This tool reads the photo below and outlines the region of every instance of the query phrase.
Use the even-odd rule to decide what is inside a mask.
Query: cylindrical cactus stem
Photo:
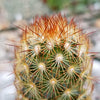
[[[89,40],[86,34],[82,32],[82,31],[72,19],[69,24],[67,20],[67,19],[60,14],[56,14],[49,17],[48,16],[44,17],[40,17],[35,18],[33,23],[27,27],[23,33],[20,43],[19,47],[16,48],[15,52],[16,58],[15,71],[15,85],[18,93],[17,98],[17,100],[89,100],[91,95],[92,87],[93,85],[91,79],[92,61],[90,55],[88,55],[88,52],[90,44]]]

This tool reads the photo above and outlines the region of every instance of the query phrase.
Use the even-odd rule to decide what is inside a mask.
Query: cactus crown
[[[69,24],[66,18],[67,17],[62,17],[61,14],[57,14],[59,15],[53,15],[49,17],[36,17],[33,23],[27,27],[23,33],[22,39],[21,39],[19,47],[17,47],[15,52],[16,56],[15,77],[16,75],[15,84],[16,88],[18,92],[18,96],[17,99],[20,100],[87,100],[87,98],[89,98],[91,90],[92,84],[91,80],[90,79],[92,65],[91,67],[91,59],[88,54],[89,45],[89,41],[86,35],[87,34],[83,34],[82,30],[79,28],[77,26],[73,20],[73,18]]]

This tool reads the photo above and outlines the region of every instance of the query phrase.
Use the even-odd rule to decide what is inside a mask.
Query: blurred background
[[[68,19],[69,20],[74,17],[77,24],[83,29],[84,33],[90,33],[89,36],[92,42],[90,52],[94,52],[93,55],[94,59],[93,60],[93,68],[92,75],[98,77],[100,80],[100,0],[0,0],[0,100],[15,100],[16,94],[16,90],[13,83],[14,79],[13,69],[14,63],[14,47],[13,45],[19,41],[22,34],[20,33],[22,33],[21,29],[20,29],[15,26],[22,26],[22,27],[29,24],[33,22],[33,18],[37,15],[39,16],[44,15],[50,15],[52,14],[61,12],[62,15],[66,15],[66,16]],[[93,90],[92,100],[100,100],[100,82],[98,81],[93,81],[94,85],[94,92]],[[99,53],[94,53],[97,52]]]

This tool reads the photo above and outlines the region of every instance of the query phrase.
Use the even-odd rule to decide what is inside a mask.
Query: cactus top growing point
[[[62,17],[61,14],[56,14],[58,15],[53,15],[49,17],[48,16],[44,17],[37,17],[35,18],[33,23],[25,28],[22,38],[19,45],[16,49],[15,52],[16,58],[15,71],[14,69],[16,79],[15,80],[15,84],[17,91],[18,95],[17,96],[17,100],[90,100],[90,97],[92,89],[91,75],[92,63],[91,58],[88,54],[89,45],[89,41],[86,34],[83,34],[82,30],[77,26],[73,20],[74,19],[72,19],[69,24],[66,18],[67,17]]]

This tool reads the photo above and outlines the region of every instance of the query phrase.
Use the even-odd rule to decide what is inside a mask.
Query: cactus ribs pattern
[[[16,89],[18,94],[16,99],[19,100],[90,100],[91,93],[92,89],[91,75],[92,63],[91,58],[88,54],[89,44],[90,44],[86,34],[83,34],[82,30],[78,27],[77,26],[73,20],[74,19],[72,19],[69,24],[67,20],[68,19],[60,14],[56,14],[49,17],[48,16],[44,17],[36,17],[31,25],[27,26],[23,32],[23,35],[21,40],[19,46],[15,48],[16,61],[15,66],[14,73],[15,71],[15,83]]]

